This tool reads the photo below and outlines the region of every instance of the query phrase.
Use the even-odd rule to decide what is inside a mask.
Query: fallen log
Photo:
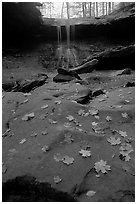
[[[17,92],[21,92],[26,93],[31,91],[38,87],[39,87],[43,85],[44,85],[47,80],[48,76],[46,75],[47,76],[37,78],[37,79],[28,80],[24,80],[20,82],[17,81],[11,84],[7,83],[9,84],[6,83],[2,84],[2,86],[3,90],[9,92],[7,91]]]
[[[77,67],[70,69],[70,71],[73,71],[77,73],[77,74],[88,73],[92,72],[96,67],[98,63],[98,60],[97,59],[93,59],[93,60],[87,62]]]
[[[133,45],[132,45],[125,47],[121,46],[115,47],[104,51],[99,53],[96,53],[89,57],[88,58],[85,62],[90,62],[94,59],[97,59],[98,61],[98,63],[96,67],[96,70],[103,70],[112,69],[116,70],[120,69],[124,69],[128,67],[132,69],[135,69],[135,46]]]

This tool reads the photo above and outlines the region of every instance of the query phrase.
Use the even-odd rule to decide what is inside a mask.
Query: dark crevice
[[[16,177],[15,179],[9,180],[5,183],[3,183],[2,188],[2,201],[5,202],[76,202],[76,199],[72,196],[67,193],[54,189],[49,183],[41,183],[35,180],[37,179],[33,177],[28,175],[24,175],[26,176]]]

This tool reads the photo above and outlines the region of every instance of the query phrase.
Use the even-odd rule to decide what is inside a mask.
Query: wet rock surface
[[[28,93],[16,92],[3,92],[3,136],[2,140],[3,144],[3,201],[31,201],[78,201],[89,202],[134,201],[134,141],[134,130],[135,122],[134,103],[135,87],[123,87],[130,81],[134,81],[134,71],[131,75],[117,76],[112,76],[112,71],[100,72],[96,71],[89,74],[81,74],[80,78],[89,82],[86,84],[82,85],[74,81],[58,83],[53,82],[53,78],[56,74],[47,73],[48,77],[48,82],[42,86]],[[76,102],[78,98],[95,94],[87,104],[81,104]],[[118,156],[122,155],[122,159]],[[29,115],[30,119],[27,119]]]

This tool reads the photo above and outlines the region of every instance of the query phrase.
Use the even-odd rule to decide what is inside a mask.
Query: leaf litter
[[[86,196],[91,197],[95,195],[96,193],[96,191],[93,191],[91,190],[87,192],[86,195]]]

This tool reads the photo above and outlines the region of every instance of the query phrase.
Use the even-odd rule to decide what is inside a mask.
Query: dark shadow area
[[[46,183],[41,183],[37,181],[36,180],[34,177],[26,175],[27,176],[17,177],[14,179],[8,181],[2,185],[3,190],[2,191],[2,201],[5,202],[72,202],[77,201],[72,196],[64,192],[61,192],[52,188],[50,184]]]

